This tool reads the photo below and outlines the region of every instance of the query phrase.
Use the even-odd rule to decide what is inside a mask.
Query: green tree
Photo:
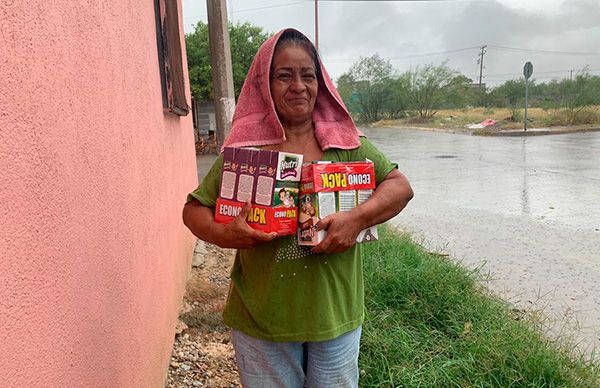
[[[594,95],[598,93],[593,87],[593,80],[587,68],[582,71],[572,80],[563,80],[560,84],[559,89],[562,106],[563,106],[567,115],[567,120],[568,124],[575,124],[580,113],[594,102]]]
[[[199,21],[193,32],[186,35],[186,49],[191,90],[196,99],[212,99],[212,81],[208,26],[205,22]],[[229,31],[231,47],[233,79],[234,83],[235,97],[238,97],[247,73],[254,57],[260,46],[271,34],[263,32],[262,28],[246,23],[229,24]]]
[[[366,122],[373,122],[379,120],[382,116],[387,98],[389,93],[389,84],[392,78],[393,70],[391,63],[375,53],[372,57],[361,57],[357,62],[352,65],[348,71],[338,78],[338,87],[342,96],[348,107],[354,113],[358,113],[360,120]]]
[[[470,86],[473,82],[471,79],[461,74],[458,74],[451,80],[445,93],[442,105],[444,108],[453,109],[463,108],[468,105],[473,106],[477,105],[480,99],[479,92]]]
[[[389,119],[394,119],[402,118],[406,116],[406,112],[410,107],[410,103],[411,99],[410,94],[410,76],[407,72],[390,80],[385,89],[387,93],[387,97],[385,101],[383,109]]]
[[[410,87],[409,92],[414,109],[418,112],[420,118],[424,120],[433,117],[442,106],[450,90],[454,86],[453,82],[458,75],[458,72],[448,67],[445,62],[438,66],[430,64],[423,67],[418,67],[413,71],[409,72],[410,82]]]
[[[210,99],[212,96],[212,86],[211,63],[209,41],[208,25],[200,20],[195,27],[194,32],[186,34],[186,51],[188,66],[188,70],[190,82],[190,87],[192,95],[199,99]]]
[[[491,91],[492,96],[492,101],[494,101],[494,105],[497,105],[501,107],[508,107],[514,109],[524,104],[525,90],[525,78],[521,78],[516,80],[508,80]],[[530,90],[535,87],[535,80],[530,80]]]
[[[354,111],[353,103],[354,85],[354,81],[349,73],[344,73],[337,79],[337,83],[336,88],[346,106],[351,112]]]

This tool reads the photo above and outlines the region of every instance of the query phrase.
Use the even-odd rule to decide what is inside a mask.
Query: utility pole
[[[211,56],[213,91],[215,107],[217,153],[219,153],[224,140],[231,130],[231,126],[235,104],[230,43],[228,24],[226,0],[206,0],[207,7],[209,34],[209,41]]]
[[[570,75],[570,80],[574,79],[573,78],[573,74],[574,70],[572,68],[570,71],[569,69]]]
[[[319,43],[318,24],[319,26],[318,19],[318,0],[315,0],[314,3],[315,24],[315,44],[317,51],[318,53],[319,51]]]
[[[482,80],[483,66],[484,60],[483,62],[484,56],[484,55],[486,52],[487,45],[483,45],[485,46],[481,46],[481,51],[479,55],[478,62],[476,62],[480,65],[479,80],[479,90],[481,90],[482,86]]]
[[[482,79],[483,71],[484,55],[486,51],[487,45],[483,45],[482,47],[481,45],[481,51],[479,55],[478,62],[480,66],[479,79],[479,86],[478,91],[479,89],[480,105],[483,106],[484,104],[484,94],[482,88]]]

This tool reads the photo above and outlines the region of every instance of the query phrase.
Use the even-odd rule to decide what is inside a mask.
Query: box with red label
[[[247,222],[252,228],[266,232],[276,232],[281,235],[295,234],[297,226],[298,198],[300,175],[302,163],[302,155],[283,152],[245,148],[225,147],[223,154],[223,160],[220,190],[215,209],[215,221],[222,223],[228,223],[238,216],[245,203],[251,201],[252,208],[247,218]]]
[[[348,211],[369,199],[376,185],[373,162],[323,163],[304,164],[302,171],[302,177],[300,187],[298,225],[298,241],[299,245],[313,246],[319,244],[326,236],[326,230],[316,231],[315,226],[319,220],[337,212]],[[360,232],[357,238],[357,242],[365,242],[378,240],[377,226],[372,226]]]

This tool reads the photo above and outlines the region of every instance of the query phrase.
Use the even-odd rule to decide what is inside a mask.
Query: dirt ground
[[[176,336],[166,383],[166,388],[195,387],[240,387],[238,375],[234,360],[233,348],[230,342],[230,331],[224,326],[221,315],[228,291],[229,273],[235,254],[235,250],[225,250],[200,241],[196,248],[192,270],[186,286],[186,292],[184,297]]]

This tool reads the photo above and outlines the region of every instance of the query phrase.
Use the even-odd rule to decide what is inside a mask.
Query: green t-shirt
[[[288,342],[324,341],[332,339],[361,325],[364,317],[364,291],[360,243],[345,252],[330,254],[312,254],[309,248],[297,246],[297,236],[293,235],[279,238],[251,249],[238,249],[231,273],[230,289],[223,315],[226,324],[251,336],[269,341]],[[322,160],[342,162],[371,160],[374,164],[377,185],[397,166],[392,163],[365,138],[361,138],[361,147],[351,150],[329,149],[324,154]],[[222,159],[220,155],[199,187],[188,196],[188,202],[195,198],[203,205],[214,209],[219,190]]]

